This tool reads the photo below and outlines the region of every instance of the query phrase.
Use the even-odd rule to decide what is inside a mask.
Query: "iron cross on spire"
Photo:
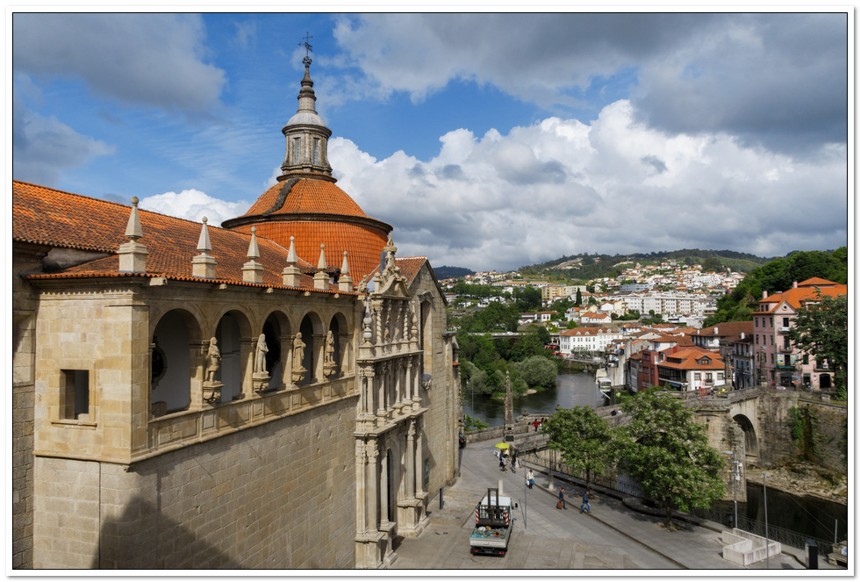
[[[303,46],[306,50],[306,56],[304,57],[302,62],[308,67],[312,62],[309,56],[310,52],[312,52],[313,48],[309,41],[313,36],[306,32],[305,38],[303,42],[299,43],[299,46]]]

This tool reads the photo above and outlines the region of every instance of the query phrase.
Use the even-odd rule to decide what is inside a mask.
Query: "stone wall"
[[[340,569],[353,567],[355,509],[354,504],[354,399],[346,399],[321,409],[316,409],[194,446],[187,447],[127,467],[117,464],[39,457],[36,463],[36,568],[199,568]]]
[[[452,483],[457,474],[459,449],[457,444],[459,400],[459,395],[455,389],[450,342],[440,339],[447,326],[447,319],[441,295],[425,263],[410,287],[410,293],[414,296],[433,296],[433,307],[430,317],[430,325],[433,338],[432,347],[432,369],[424,372],[432,374],[432,383],[430,388],[424,391],[425,399],[424,405],[429,409],[424,416],[424,427],[425,439],[423,458],[429,472],[427,490],[431,496],[442,487]]]
[[[12,276],[13,317],[12,350],[12,460],[12,548],[11,565],[13,569],[33,568],[33,424],[35,399],[34,380],[34,367],[36,344],[35,334],[37,301],[32,290],[20,277]],[[13,274],[39,271],[43,249],[21,245],[13,255]]]

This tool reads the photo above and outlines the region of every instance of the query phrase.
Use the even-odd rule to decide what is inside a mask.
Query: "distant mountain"
[[[728,250],[681,249],[683,250],[609,255],[588,253],[565,256],[546,262],[519,268],[520,273],[534,275],[539,274],[578,279],[588,279],[617,276],[627,265],[624,263],[648,265],[652,265],[671,260],[681,264],[700,264],[707,270],[725,268],[740,272],[748,272],[769,260],[755,255]]]
[[[433,267],[433,271],[435,272],[437,279],[457,278],[475,274],[475,271],[466,268],[451,266],[443,266],[439,267]]]

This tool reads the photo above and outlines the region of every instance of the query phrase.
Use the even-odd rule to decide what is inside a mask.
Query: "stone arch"
[[[326,330],[319,315],[314,312],[308,312],[303,316],[298,330],[302,336],[302,340],[305,345],[302,356],[301,366],[305,371],[300,379],[293,378],[296,384],[310,384],[323,378],[323,362]],[[297,357],[294,352],[293,358]],[[294,371],[296,365],[294,360]]]
[[[221,315],[216,326],[214,335],[217,339],[222,359],[218,379],[224,384],[221,393],[221,403],[226,402],[243,397],[250,386],[253,360],[253,341],[256,336],[252,336],[251,324],[245,314],[238,310],[232,308]]]
[[[275,390],[283,388],[290,383],[289,374],[291,358],[291,350],[292,326],[287,315],[278,310],[274,310],[268,314],[263,323],[262,332],[266,339],[266,344],[269,350],[266,355],[266,369],[269,373],[270,377],[268,388]]]
[[[192,313],[184,309],[172,309],[161,315],[154,326],[151,337],[150,362],[150,408],[154,416],[188,409],[191,403],[192,388],[199,388],[200,376],[199,372],[200,364],[199,351],[202,339],[200,323]]]
[[[754,462],[758,459],[759,453],[758,439],[755,427],[749,417],[744,414],[735,414],[732,418],[735,423],[743,430],[744,436],[744,441],[745,455],[748,462]]]

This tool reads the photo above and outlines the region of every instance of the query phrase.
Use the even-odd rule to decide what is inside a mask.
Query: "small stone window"
[[[88,370],[61,370],[61,389],[60,415],[63,420],[89,420],[90,408],[90,375]]]

